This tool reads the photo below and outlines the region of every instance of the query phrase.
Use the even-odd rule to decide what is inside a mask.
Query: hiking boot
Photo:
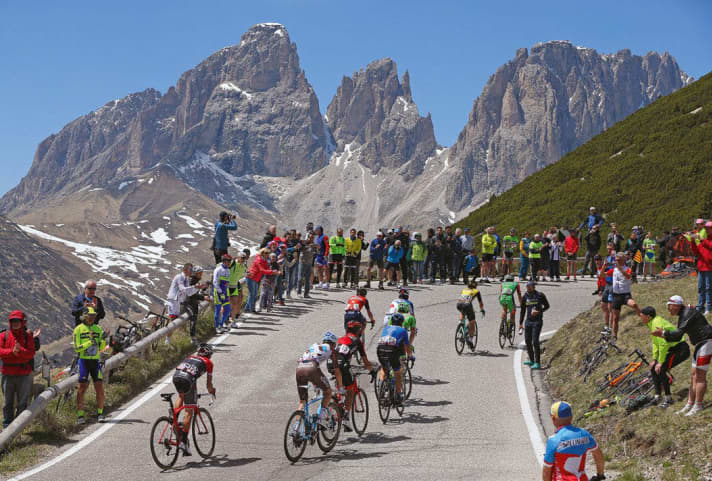
[[[672,400],[670,397],[666,396],[663,400],[659,405],[659,406],[661,409],[665,409],[672,405]]]
[[[383,290],[384,288],[383,283],[381,282],[379,282],[378,287],[378,289]]]

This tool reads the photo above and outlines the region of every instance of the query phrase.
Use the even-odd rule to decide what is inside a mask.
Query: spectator
[[[625,250],[632,262],[632,282],[637,282],[637,274],[639,266],[642,262],[642,241],[639,239],[637,230],[639,226],[634,226],[627,242]]]
[[[539,274],[544,280],[549,273],[550,269],[550,251],[552,242],[550,238],[545,233],[542,237],[542,247],[540,252],[541,256],[540,263],[540,270]]]
[[[410,263],[406,255],[409,250],[410,244],[410,238],[409,231],[403,228],[400,224],[395,231],[395,239],[401,241],[401,247],[403,251],[403,255],[400,260],[400,269],[402,281],[402,285],[407,286],[408,284],[408,278],[410,270]]]
[[[460,238],[462,231],[458,228],[457,228],[454,235],[448,235],[448,247],[451,254],[451,262],[449,266],[449,276],[450,284],[455,284],[459,277],[464,257]]]
[[[443,258],[443,247],[441,239],[436,235],[431,238],[431,243],[428,247],[431,265],[430,266],[430,283],[435,284],[435,278],[439,273],[440,279],[440,283],[444,284],[446,279],[447,271]]]
[[[479,265],[479,259],[473,248],[466,257],[464,263],[465,263],[463,271],[463,281],[465,285],[469,285],[469,278],[475,279],[478,275]]]
[[[482,282],[491,282],[490,276],[494,276],[495,274],[494,262],[495,252],[497,245],[497,240],[494,234],[494,228],[488,226],[481,240],[482,246],[482,261],[483,263]]]
[[[388,251],[386,268],[388,272],[388,276],[389,280],[388,285],[391,286],[400,285],[401,281],[400,262],[404,255],[404,251],[400,240],[395,240],[394,245],[391,246]]]
[[[312,280],[312,267],[316,254],[316,247],[313,242],[314,236],[313,232],[309,232],[305,240],[297,245],[299,268],[299,276],[301,281],[298,286],[297,293],[300,294],[303,287],[304,293],[303,298],[310,298],[309,294]]]
[[[434,242],[435,232],[434,228],[428,228],[427,233],[427,237],[425,241],[426,246],[429,250],[425,259],[424,270],[424,277],[429,278],[430,276],[430,263],[431,265],[430,256],[430,247]]]
[[[470,228],[464,228],[464,233],[459,237],[463,253],[470,253],[475,247],[474,242],[474,238],[470,234]]]
[[[78,365],[79,369],[77,400],[77,425],[85,424],[84,407],[84,398],[88,385],[89,376],[91,376],[96,394],[97,410],[97,422],[104,422],[105,418],[103,413],[104,399],[102,368],[99,361],[100,352],[106,348],[105,334],[101,328],[95,323],[97,315],[92,306],[87,306],[82,317],[83,323],[74,328],[73,339],[74,348],[79,357]]]
[[[568,236],[565,240],[564,245],[564,249],[567,260],[567,271],[566,280],[569,280],[572,274],[575,282],[577,279],[577,270],[576,266],[577,254],[580,246],[578,238],[578,231],[575,229],[571,229]]]
[[[228,320],[230,316],[231,308],[229,293],[230,271],[229,267],[232,261],[232,257],[228,254],[223,254],[221,260],[223,261],[215,267],[212,278],[213,290],[214,312],[214,319],[215,331],[219,334],[225,332],[225,324]]]
[[[172,280],[165,303],[168,310],[169,320],[175,319],[180,315],[181,309],[181,305],[188,296],[192,295],[197,291],[205,287],[205,285],[200,285],[191,287],[190,282],[192,264],[186,263],[183,267],[182,272],[176,275]]]
[[[612,270],[611,277],[612,277],[611,298],[611,325],[614,340],[617,338],[621,307],[627,305],[635,310],[637,315],[640,313],[640,309],[631,294],[632,272],[625,264],[625,255],[622,253],[616,253],[616,264]]]
[[[604,329],[610,330],[610,322],[612,311],[612,292],[613,274],[616,261],[616,255],[615,246],[612,242],[607,245],[607,255],[603,260],[603,264],[599,272],[599,280],[603,280],[603,285],[602,289],[599,289],[601,294],[601,305],[604,315]]]
[[[667,372],[689,358],[690,352],[688,344],[682,340],[674,341],[667,341],[662,337],[652,336],[652,360],[650,364],[650,371],[655,387],[655,397],[654,402],[662,408],[667,408],[673,403],[670,390],[670,382],[667,376]],[[654,332],[659,328],[665,331],[675,331],[675,326],[660,316],[657,316],[654,307],[648,306],[641,310],[640,317],[644,325]],[[665,398],[660,402],[663,388],[665,393]]]
[[[655,336],[662,337],[667,341],[680,341],[686,333],[690,342],[694,347],[691,382],[687,404],[675,414],[694,415],[703,410],[703,401],[707,386],[706,377],[712,357],[712,328],[700,311],[690,306],[685,306],[682,297],[674,294],[667,302],[667,307],[670,314],[678,317],[677,329],[669,331],[659,328],[651,334]]]
[[[659,257],[661,269],[664,269],[667,265],[668,258],[668,254],[667,245],[671,238],[670,231],[664,231],[663,236],[658,238],[657,241],[659,249]]]
[[[233,259],[230,264],[229,295],[230,299],[231,315],[232,319],[237,320],[241,312],[243,297],[243,286],[245,282],[244,278],[247,270],[247,259],[244,252],[239,252],[237,257]]]
[[[512,268],[514,253],[518,250],[519,244],[519,238],[517,237],[515,228],[511,228],[509,235],[504,236],[503,241],[503,252],[501,268],[502,280],[505,275],[509,274],[513,272]]]
[[[653,279],[655,278],[655,272],[656,252],[657,242],[653,237],[652,232],[649,231],[643,241],[642,246],[644,252],[643,257],[644,268],[643,272],[645,281],[647,279],[647,275],[650,274]]]
[[[269,254],[268,260],[272,273],[270,274],[266,274],[262,277],[261,286],[261,295],[260,306],[263,311],[270,312],[273,305],[274,296],[277,279],[278,279],[279,267],[276,253],[273,252]]]
[[[522,239],[521,237],[519,244],[520,258],[519,281],[525,280],[529,269],[529,244],[530,246],[529,232],[524,232]]]
[[[712,311],[712,241],[706,239],[700,241],[699,233],[692,234],[690,246],[697,258],[696,264],[698,281],[698,299],[697,310],[701,312],[706,316]],[[712,222],[708,222],[709,226],[712,227]]]
[[[549,264],[549,276],[552,280],[561,281],[560,274],[560,259],[563,246],[561,241],[559,241],[558,236],[551,240],[551,244],[549,250],[550,255]]]
[[[600,249],[601,245],[601,238],[597,225],[594,225],[585,236],[586,251],[582,273],[582,276],[585,276],[590,266],[590,276],[591,278],[595,277],[596,269],[595,264],[593,259]]]
[[[231,215],[224,211],[219,214],[219,221],[215,224],[214,241],[213,251],[216,265],[220,263],[223,255],[228,253],[229,242],[228,235],[229,230],[237,231],[237,226],[235,221],[236,217],[235,215]]]
[[[531,275],[530,280],[537,281],[539,272],[541,269],[541,251],[543,247],[541,240],[540,234],[534,234],[534,238],[529,244],[529,258],[531,265]]]
[[[296,232],[292,231],[290,234],[286,244],[285,273],[286,282],[287,300],[292,298],[291,292],[297,289],[299,281],[299,269],[297,245],[301,243]]]
[[[199,312],[199,308],[200,304],[203,300],[208,301],[212,299],[202,291],[197,291],[186,298],[181,307],[182,312],[186,312],[188,314],[189,324],[189,330],[192,344],[197,347],[198,341],[196,335],[196,328]],[[199,285],[209,286],[209,284],[200,282],[202,281],[203,270],[202,267],[194,266],[191,270],[190,285],[197,288]],[[240,255],[245,256],[241,251]]]
[[[249,293],[247,305],[245,307],[245,312],[256,313],[256,307],[259,285],[263,275],[272,275],[277,274],[269,266],[267,259],[270,253],[270,250],[266,248],[261,248],[247,271],[246,280]]]
[[[522,298],[520,313],[520,335],[524,327],[525,335],[525,339],[529,360],[524,362],[525,365],[529,365],[532,369],[540,369],[540,336],[543,325],[543,312],[549,309],[550,305],[545,295],[535,289],[536,283],[531,279],[527,284],[527,291]],[[526,325],[524,323],[526,316]]]
[[[343,269],[343,265],[344,257],[346,252],[345,247],[345,240],[343,236],[343,229],[339,227],[336,231],[336,235],[329,238],[329,282],[331,281],[332,273],[335,269],[337,274],[336,284],[336,288],[341,288],[341,280]]]
[[[568,403],[561,401],[553,404],[551,408],[551,419],[557,431],[547,440],[542,471],[542,480],[547,481],[570,479],[590,479],[590,481],[601,481],[606,479],[604,472],[605,464],[603,453],[593,437],[585,430],[572,425],[572,408]],[[585,476],[586,456],[591,450],[596,466],[597,475],[590,478]]]
[[[358,287],[358,264],[357,260],[360,256],[362,248],[361,243],[361,239],[357,236],[356,229],[352,228],[349,233],[349,237],[345,238],[345,253],[344,276],[344,285],[345,287],[348,283],[352,289]]]
[[[449,279],[452,275],[453,252],[451,248],[453,239],[453,234],[451,230],[450,226],[447,226],[443,235],[444,239],[442,242],[442,260],[441,265],[445,273],[447,279]]]
[[[383,280],[385,275],[384,262],[384,253],[386,246],[386,242],[384,238],[383,232],[379,231],[376,237],[371,242],[369,246],[369,264],[367,270],[367,275],[366,288],[371,288],[371,274],[374,264],[377,268],[378,286],[379,289],[383,289]]]
[[[411,259],[414,269],[414,282],[422,284],[424,276],[424,267],[425,261],[428,251],[426,244],[422,240],[422,235],[418,232],[414,232],[414,241],[410,244]]]
[[[696,219],[694,232],[698,235],[697,242],[698,243],[703,240],[707,239],[707,228],[705,219],[698,218]]]
[[[27,408],[33,384],[32,377],[33,370],[32,365],[36,350],[36,343],[39,338],[40,331],[39,329],[32,333],[26,329],[26,317],[22,311],[17,310],[11,312],[8,318],[9,329],[0,332],[0,359],[2,363],[1,371],[2,383],[2,392],[4,397],[3,418],[3,427],[5,428],[14,420],[16,416]]]
[[[611,230],[607,236],[606,242],[607,244],[612,243],[615,247],[615,252],[620,252],[622,246],[625,239],[623,235],[618,232],[617,225],[616,223],[610,223]]]
[[[584,220],[576,229],[580,231],[584,226],[589,231],[593,229],[594,226],[599,227],[604,223],[603,217],[597,213],[596,207],[592,206],[589,209],[589,214]]]
[[[264,248],[268,246],[268,244],[274,240],[275,240],[276,234],[276,225],[270,225],[268,228],[267,232],[266,232],[260,245],[260,248]]]
[[[71,307],[71,312],[75,319],[75,327],[82,323],[81,319],[85,307],[89,306],[93,307],[96,313],[96,321],[97,325],[106,315],[103,304],[102,299],[96,295],[97,287],[96,281],[90,279],[86,281],[84,288],[84,292],[73,299]]]
[[[323,228],[322,226],[317,226],[314,231],[315,235],[314,242],[316,246],[317,250],[315,261],[317,272],[318,281],[317,288],[329,289],[329,271],[328,267],[329,249],[329,240],[328,236],[324,235]]]

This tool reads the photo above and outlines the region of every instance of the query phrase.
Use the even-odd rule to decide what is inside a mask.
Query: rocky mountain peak
[[[359,149],[359,161],[376,171],[382,167],[396,168],[410,162],[408,172],[413,175],[421,172],[425,160],[433,154],[437,145],[430,116],[421,117],[413,100],[410,85],[410,76],[407,71],[399,81],[396,63],[391,58],[385,58],[373,62],[350,77],[344,76],[342,82],[327,109],[328,125],[336,143],[337,152],[344,151],[348,145],[350,153]]]

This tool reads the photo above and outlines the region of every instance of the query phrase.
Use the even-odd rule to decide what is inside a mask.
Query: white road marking
[[[154,396],[164,389],[165,386],[171,383],[173,373],[170,373],[155,387],[137,400],[118,415],[109,419],[109,421],[91,434],[80,441],[71,448],[43,464],[31,470],[9,479],[8,481],[19,481],[25,479],[49,468],[68,458],[82,449],[119,423],[111,421],[120,421],[144,404]],[[210,344],[220,344],[230,335],[226,333],[215,339],[211,340]]]
[[[528,398],[522,370],[522,349],[517,349],[513,357],[513,366],[517,390],[523,415],[535,456],[540,466],[543,466],[543,460],[545,452],[545,442],[542,437],[532,412]],[[540,337],[547,337],[553,335],[557,330],[543,332]],[[518,347],[526,346],[523,340]]]

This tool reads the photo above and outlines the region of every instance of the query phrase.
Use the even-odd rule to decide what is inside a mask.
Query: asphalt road
[[[392,420],[385,426],[379,418],[371,384],[367,385],[371,410],[367,433],[361,438],[344,433],[333,451],[324,456],[316,445],[308,446],[301,461],[292,465],[282,452],[285,423],[298,404],[294,374],[296,358],[327,329],[342,333],[343,303],[352,293],[346,290],[315,291],[313,300],[296,299],[268,314],[251,315],[217,347],[215,382],[218,392],[217,402],[209,409],[216,423],[217,441],[214,458],[202,462],[195,452],[192,458],[179,458],[175,469],[162,473],[152,460],[148,442],[151,423],[166,412],[166,404],[155,395],[115,425],[82,449],[27,479],[52,481],[82,478],[121,480],[150,479],[183,480],[249,480],[420,479],[519,480],[540,479],[540,467],[529,439],[516,388],[513,369],[514,348],[499,349],[497,335],[500,309],[497,300],[500,284],[481,286],[487,315],[484,320],[478,319],[480,335],[476,353],[458,356],[454,349],[454,334],[458,314],[454,305],[462,286],[412,286],[411,299],[415,305],[419,331],[416,348],[413,391],[402,418],[392,413]],[[544,331],[553,329],[594,303],[594,283],[588,279],[574,283],[541,283],[539,289],[547,295],[552,306],[545,316]],[[368,357],[377,360],[374,339],[386,308],[397,292],[392,289],[384,291],[370,290],[369,299],[377,321],[376,329],[367,331]],[[46,463],[72,448],[68,444],[41,461]],[[77,443],[100,426],[89,426],[77,439]],[[110,413],[114,419],[121,415],[121,410]],[[528,385],[529,398],[533,399],[533,387]],[[206,383],[202,379],[198,382],[202,392]],[[170,383],[161,392],[172,391]]]

